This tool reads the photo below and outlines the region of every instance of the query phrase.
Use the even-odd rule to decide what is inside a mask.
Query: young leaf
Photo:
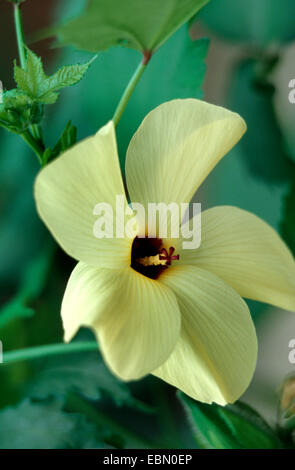
[[[46,79],[41,58],[37,56],[34,52],[27,48],[26,51],[27,60],[25,70],[15,64],[14,65],[14,78],[18,88],[24,92],[33,99],[38,96],[41,85]]]
[[[61,26],[51,29],[53,33],[58,36],[61,45],[71,44],[80,49],[96,52],[117,45],[121,45],[142,51],[153,51],[158,48],[183,24],[199,11],[209,0],[163,0],[159,3],[159,0],[118,0],[92,0],[84,12],[77,18]]]
[[[85,74],[93,59],[88,62],[89,63],[64,66],[51,76],[46,76],[43,67],[41,59],[35,53],[28,49],[27,50],[27,60],[25,70],[15,64],[14,69],[14,77],[19,90],[21,90],[25,93],[32,99],[43,104],[54,104],[58,97],[58,91],[66,87],[71,86],[79,82]]]
[[[29,125],[39,123],[43,115],[43,106],[33,100],[24,92],[16,89],[3,92],[3,103],[0,103],[0,126],[6,128],[12,132],[17,133],[22,133],[26,131]]]
[[[280,448],[281,444],[274,432],[257,412],[247,405],[240,403],[223,407],[214,404],[209,405],[194,401],[183,393],[179,393],[179,397],[184,406],[191,424],[198,447],[209,449],[261,449]]]
[[[55,102],[58,96],[56,92],[63,88],[73,85],[77,83],[82,79],[86,72],[91,62],[80,65],[74,65],[64,66],[58,70],[55,74],[47,78],[42,84],[40,89],[39,96],[38,100],[45,104],[51,104]]]

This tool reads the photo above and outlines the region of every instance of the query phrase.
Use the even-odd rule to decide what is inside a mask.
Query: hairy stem
[[[26,67],[26,58],[25,45],[23,29],[21,13],[21,5],[15,2],[14,7],[14,20],[16,35],[18,51],[20,64],[23,69]],[[37,124],[33,124],[29,127],[34,138],[42,143],[42,132],[40,126]]]
[[[3,365],[9,364],[20,361],[36,359],[44,357],[71,353],[75,352],[94,351],[98,351],[98,344],[94,341],[78,341],[68,344],[61,343],[38,346],[22,349],[5,352],[3,354]]]
[[[14,17],[16,36],[18,49],[20,64],[22,68],[25,68],[26,62],[25,47],[23,30],[22,23],[20,8],[20,4],[16,3],[14,5]]]

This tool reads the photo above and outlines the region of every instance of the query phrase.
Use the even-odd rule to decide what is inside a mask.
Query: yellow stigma
[[[144,266],[150,266],[154,265],[155,266],[162,265],[166,265],[166,260],[160,260],[159,255],[158,253],[157,255],[153,256],[148,256],[141,258],[135,259],[137,260],[135,261]]]

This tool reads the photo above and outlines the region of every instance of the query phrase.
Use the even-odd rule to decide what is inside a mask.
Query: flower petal
[[[176,298],[172,291],[165,286],[138,273],[131,268],[127,268],[120,270],[96,268],[79,263],[71,275],[64,298],[62,308],[62,315],[65,331],[65,339],[70,340],[80,326],[84,325],[92,328],[96,334],[104,357],[111,370],[119,377],[126,380],[137,379],[149,373],[164,362],[169,356],[174,348],[180,332],[180,313]]]
[[[165,363],[152,373],[183,391],[194,399],[208,403],[215,402],[223,405],[229,402],[233,402],[239,398],[249,384],[255,368],[257,353],[257,343],[255,331],[247,305],[235,291],[214,275],[204,270],[191,266],[180,266],[167,270],[161,277],[161,281],[176,294],[182,316],[182,329],[180,338],[173,353]]]
[[[253,214],[235,207],[225,206],[218,206],[202,212],[202,238],[200,247],[195,250],[182,250],[180,257],[180,263],[191,264],[212,272],[221,278],[230,285],[243,297],[269,303],[285,309],[295,311],[295,261],[290,251],[275,231],[261,219]]]
[[[128,147],[126,163],[126,174],[128,190],[132,201],[141,203],[145,205],[150,202],[162,202],[167,204],[171,202],[182,203],[189,202],[197,189],[209,173],[223,156],[236,144],[246,130],[246,125],[240,116],[223,108],[194,99],[181,99],[168,102],[161,105],[148,114],[133,137]]]
[[[119,270],[100,268],[88,265],[80,261],[72,272],[67,284],[62,303],[61,313],[63,324],[65,341],[68,342],[73,338],[81,326],[91,327],[98,322],[107,309],[110,292],[115,290]]]
[[[103,238],[99,239],[94,236],[94,225],[97,217],[94,213],[94,207],[101,202],[108,203],[115,209],[116,195],[123,195],[124,206],[127,204],[118,159],[115,133],[113,124],[111,121],[95,135],[86,139],[73,147],[43,169],[38,175],[35,185],[35,196],[40,216],[56,239],[67,253],[76,259],[92,265],[101,265],[109,267],[117,267],[128,264],[130,259],[130,249],[132,240],[124,238],[117,239],[111,238]]]

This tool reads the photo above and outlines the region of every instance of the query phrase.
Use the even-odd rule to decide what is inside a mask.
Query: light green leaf
[[[295,36],[294,22],[295,4],[293,0],[285,0],[281,2],[277,0],[214,0],[201,12],[200,18],[207,26],[221,37],[234,41],[239,41],[258,46],[263,46],[274,43],[281,43],[292,40]]]
[[[91,62],[80,65],[74,65],[64,66],[58,70],[55,74],[48,78],[44,81],[40,90],[39,101],[45,104],[51,104],[55,102],[58,96],[56,92],[63,88],[74,85],[80,81],[83,77],[88,69]]]
[[[179,397],[184,406],[191,424],[197,446],[201,448],[212,449],[261,449],[280,448],[281,444],[273,431],[258,413],[247,405],[237,402],[236,404],[223,407],[214,404],[210,405],[204,404],[193,400],[184,394],[179,392]]]
[[[14,77],[19,89],[26,93],[30,98],[43,104],[52,104],[57,100],[58,96],[57,92],[63,88],[74,85],[82,79],[89,67],[93,59],[87,63],[82,65],[78,64],[74,65],[64,66],[57,71],[54,75],[47,77],[44,72],[41,59],[35,53],[28,49],[27,50],[27,60],[25,69],[20,68],[15,63],[14,70]]]
[[[117,45],[121,45],[142,51],[153,51],[161,46],[177,29],[199,11],[209,0],[202,0],[154,0],[111,0],[92,0],[84,12],[78,17],[61,26],[57,27],[52,30],[58,37],[61,45],[73,45],[80,49],[96,52]]]
[[[87,421],[84,416],[75,413],[67,413],[61,410],[57,403],[34,403],[29,400],[25,400],[17,406],[4,408],[0,413],[0,449],[50,449],[73,448],[102,448],[106,446],[97,436],[97,430],[95,426]]]
[[[39,90],[42,84],[46,80],[46,76],[44,72],[41,58],[37,56],[34,52],[27,48],[26,51],[26,56],[27,58],[25,70],[15,64],[14,65],[14,78],[17,85],[19,89],[23,91],[32,98],[34,98],[39,95]]]

